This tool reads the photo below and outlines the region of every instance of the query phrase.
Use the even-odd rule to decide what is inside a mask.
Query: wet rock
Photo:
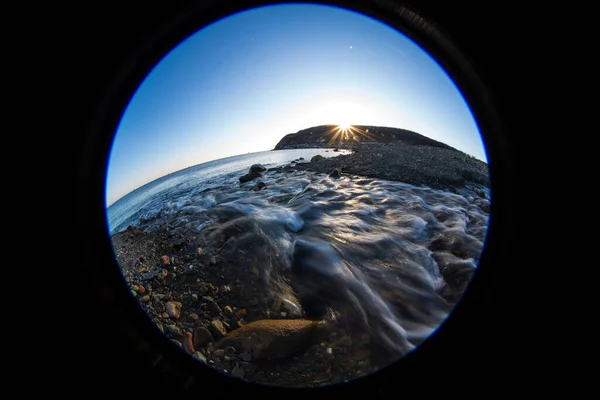
[[[205,295],[202,299],[207,310],[213,314],[219,314],[223,311],[221,309],[214,299],[210,297],[206,296]]]
[[[146,295],[141,298],[141,299],[144,303],[148,303],[150,300],[150,296],[148,295]]]
[[[341,175],[341,168],[336,168],[331,172],[329,173],[329,177],[335,178],[339,178]]]
[[[247,310],[244,308],[240,308],[242,309],[237,310],[235,314],[235,316],[239,319],[245,317],[247,314]]]
[[[201,348],[207,346],[208,343],[214,341],[214,339],[212,335],[208,329],[204,327],[199,327],[195,329],[193,336],[193,343],[195,348]]]
[[[253,186],[251,190],[255,191],[259,191],[267,186],[263,181],[259,181],[255,186]]]
[[[180,329],[180,328],[175,325],[166,325],[165,327],[165,331],[170,335],[175,338],[179,338],[183,337],[183,333]]]
[[[194,321],[195,321],[199,320],[199,316],[195,313],[192,313],[188,315],[188,318]]]
[[[243,361],[247,362],[251,361],[252,358],[251,354],[247,352],[242,352],[244,353],[239,354],[238,358]]]
[[[249,172],[249,173],[262,172],[266,171],[266,168],[260,164],[254,164],[250,167]]]
[[[251,172],[239,178],[240,183],[244,183],[253,180],[262,176],[260,172]]]
[[[322,323],[318,321],[295,319],[297,320],[260,320],[252,322],[230,333],[224,338],[218,341],[215,345],[216,348],[223,348],[231,346],[242,352],[250,353],[253,359],[273,359],[285,357],[302,348],[308,346],[315,337]]]
[[[188,332],[184,333],[183,345],[184,349],[190,354],[192,355],[196,352],[195,349],[193,345],[193,338],[192,333]]]
[[[180,318],[181,314],[182,304],[181,302],[173,301],[168,301],[165,305],[168,316],[174,319],[176,319]]]
[[[241,379],[243,379],[245,375],[245,372],[243,368],[236,363],[236,364],[231,373],[234,377]]]
[[[205,253],[202,247],[198,247],[197,252],[198,256],[203,256]]]
[[[312,163],[317,162],[322,159],[324,159],[324,157],[320,155],[316,155],[312,157],[310,161]]]
[[[217,319],[218,320],[213,320],[209,323],[208,328],[212,336],[216,339],[218,339],[224,337],[227,333],[226,329],[222,322],[221,321]]]
[[[143,285],[139,285],[138,290],[138,294],[143,295],[145,295],[147,291],[145,287]]]
[[[170,256],[164,255],[160,257],[160,259],[161,265],[165,266],[170,265],[171,261],[169,257]]]

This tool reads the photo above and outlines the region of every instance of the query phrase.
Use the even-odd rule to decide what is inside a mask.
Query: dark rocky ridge
[[[283,167],[271,168],[275,170],[304,170],[336,176],[347,174],[402,182],[418,186],[424,185],[434,189],[459,191],[469,184],[479,184],[489,188],[490,184],[488,167],[486,163],[457,150],[423,145],[406,145],[402,143],[358,143],[353,145],[352,153],[329,158],[315,156],[308,162],[299,162]]]
[[[345,133],[340,133],[337,125],[322,125],[309,128],[285,135],[275,146],[274,150],[305,148],[325,148],[329,147],[334,148],[348,148],[357,143],[394,143],[398,142],[407,145],[422,145],[455,150],[455,149],[443,143],[439,142],[417,133],[409,130],[397,128],[360,125],[353,125],[352,128]]]

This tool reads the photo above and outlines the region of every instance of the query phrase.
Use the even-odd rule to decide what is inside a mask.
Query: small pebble
[[[175,301],[169,301],[165,304],[166,308],[166,311],[169,317],[176,319],[180,318],[181,315],[182,303]]]
[[[181,337],[183,336],[183,332],[180,329],[180,328],[175,325],[166,325],[166,327],[165,328],[168,333],[174,337]]]
[[[170,258],[166,255],[162,255],[164,256],[161,256],[160,261],[163,266],[169,265],[171,262]]]
[[[144,287],[145,286],[139,285],[138,289],[138,293],[141,295],[147,294],[146,293],[146,288]]]
[[[193,345],[192,336],[193,335],[189,332],[185,332],[184,337],[184,342],[183,344],[186,351],[188,351],[188,353],[193,355],[196,351]]]

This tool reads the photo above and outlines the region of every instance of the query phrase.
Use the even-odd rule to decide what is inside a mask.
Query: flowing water
[[[489,201],[466,192],[462,194],[378,179],[350,176],[336,178],[304,171],[266,172],[261,179],[267,186],[261,190],[251,190],[257,182],[239,183],[238,178],[246,172],[251,164],[261,162],[268,167],[317,154],[332,156],[339,154],[323,149],[307,149],[253,154],[189,169],[154,183],[124,198],[107,209],[111,235],[144,218],[142,228],[150,230],[161,223],[196,233],[208,241],[221,237],[229,248],[241,248],[254,253],[260,261],[261,274],[269,286],[300,306],[311,316],[351,316],[375,335],[384,346],[403,355],[430,335],[448,315],[456,298],[450,301],[442,295],[447,284],[442,271],[453,269],[475,270],[483,249],[488,225]],[[489,200],[489,189],[477,186],[485,195]],[[251,247],[259,236],[262,246]],[[264,157],[280,157],[270,162]]]

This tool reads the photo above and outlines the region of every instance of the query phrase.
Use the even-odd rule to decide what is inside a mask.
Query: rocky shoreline
[[[408,145],[397,143],[356,143],[351,146],[345,146],[353,153],[330,158],[318,158],[309,163],[299,163],[296,168],[323,173],[330,173],[335,170],[339,172],[369,177],[403,182],[418,186],[423,185],[436,189],[448,189],[453,190],[465,186],[468,182],[481,184],[489,188],[489,173],[487,164],[464,153],[456,150],[424,145]]]
[[[226,259],[213,247],[204,248],[197,246],[197,238],[165,226],[146,233],[132,226],[112,237],[117,258],[133,295],[137,298],[142,309],[164,334],[190,355],[224,373],[255,383],[292,387],[313,387],[338,383],[376,371],[382,367],[372,353],[369,334],[365,332],[349,331],[333,322],[305,320],[298,305],[278,297],[267,296],[256,267],[242,275],[240,268],[231,267],[252,265],[252,260]]]
[[[243,249],[223,251],[224,242],[217,240],[208,241],[197,232],[161,225],[151,230],[131,226],[126,230],[111,236],[116,256],[125,278],[143,310],[165,335],[190,355],[220,371],[251,382],[288,387],[313,387],[339,383],[377,371],[399,357],[381,350],[368,333],[358,327],[335,320],[307,320],[299,304],[277,295],[270,295],[261,276],[260,269],[252,255]],[[268,170],[284,174],[291,170],[303,170],[335,175],[350,174],[400,181],[416,185],[424,184],[433,188],[463,191],[471,182],[488,186],[487,165],[458,151],[428,146],[403,146],[396,143],[384,144],[355,144],[351,154],[330,158],[315,158],[311,161],[298,160],[286,166]],[[466,287],[473,271],[439,264],[448,283],[447,290],[448,311]],[[260,190],[266,185],[260,179],[266,168],[252,165],[248,174],[240,178],[240,183],[257,182],[250,190]],[[489,209],[489,202],[481,191],[469,189],[473,200]],[[385,293],[386,301],[401,302],[391,293]]]

